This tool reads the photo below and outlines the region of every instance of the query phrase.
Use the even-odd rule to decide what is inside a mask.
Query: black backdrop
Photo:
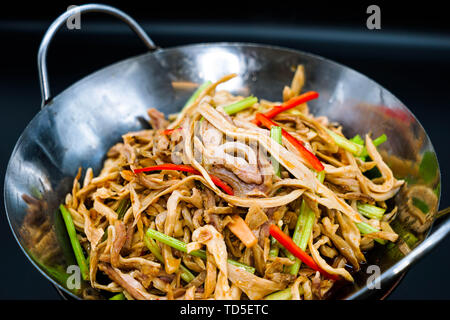
[[[199,42],[236,41],[273,44],[311,52],[347,65],[369,76],[392,92],[410,108],[426,129],[438,154],[443,179],[441,208],[450,205],[447,194],[450,156],[448,145],[450,108],[448,94],[450,86],[450,23],[444,5],[429,1],[418,6],[410,2],[396,2],[396,6],[382,2],[376,2],[381,8],[381,30],[367,30],[366,25],[366,8],[372,2],[336,3],[322,1],[270,2],[239,2],[235,1],[174,3],[149,1],[141,2],[122,1],[114,3],[108,2],[127,12],[143,25],[146,31],[159,46],[166,47]],[[51,5],[40,2],[21,2],[5,4],[0,12],[0,103],[2,111],[0,166],[3,177],[10,154],[21,132],[39,109],[40,97],[36,66],[36,55],[40,40],[49,24],[70,5],[81,3],[60,1]],[[81,18],[82,30],[61,30],[52,44],[48,57],[51,87],[55,94],[89,73],[114,62],[144,52],[145,48],[125,26],[111,18],[92,13]],[[0,216],[0,240],[3,256],[0,265],[3,277],[0,289],[0,299],[59,299],[57,293],[28,262],[13,239],[2,206]],[[447,253],[450,248],[450,238],[411,269],[390,299],[449,299],[450,279],[445,276],[450,266],[450,258]]]

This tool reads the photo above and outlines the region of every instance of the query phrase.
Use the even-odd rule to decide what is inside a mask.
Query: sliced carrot
[[[231,217],[232,221],[227,224],[227,225],[231,232],[237,236],[244,244],[248,248],[252,247],[257,243],[257,239],[253,233],[243,219],[238,215],[234,215]]]

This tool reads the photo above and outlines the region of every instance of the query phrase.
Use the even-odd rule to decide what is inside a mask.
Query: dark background
[[[442,208],[450,205],[447,195],[450,161],[448,120],[450,115],[449,100],[450,76],[450,24],[446,7],[439,3],[428,1],[419,6],[411,2],[396,2],[396,6],[384,2],[332,3],[321,1],[287,3],[278,1],[240,2],[192,2],[145,1],[139,2],[123,1],[116,3],[107,2],[127,12],[139,22],[158,46],[164,47],[203,42],[253,42],[284,46],[317,54],[351,67],[369,76],[392,92],[409,107],[421,122],[432,140],[440,162],[442,177]],[[2,180],[11,151],[22,131],[40,108],[40,95],[36,63],[37,50],[42,36],[51,22],[70,5],[79,3],[71,2],[48,5],[40,1],[31,4],[24,2],[10,3],[2,8],[0,14],[0,103],[2,110],[0,165]],[[144,46],[124,24],[98,14],[88,14],[81,17],[81,30],[61,30],[52,44],[48,58],[51,91],[56,94],[84,76],[104,66],[145,51]],[[29,263],[14,240],[1,205],[0,220],[0,244],[2,249],[0,299],[59,299],[57,292]],[[447,239],[412,268],[389,299],[450,299],[450,280],[447,275],[450,265],[450,239]],[[371,4],[378,4],[381,9],[381,30],[366,29],[367,7]]]

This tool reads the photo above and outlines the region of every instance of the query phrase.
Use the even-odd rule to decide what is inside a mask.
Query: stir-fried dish
[[[299,66],[290,85],[282,91],[283,102],[273,102],[235,95],[220,89],[220,84],[235,77],[229,74],[215,83],[207,82],[198,88],[180,112],[166,119],[162,113],[153,108],[147,111],[152,129],[124,133],[123,140],[109,149],[100,174],[95,177],[91,168],[86,169],[83,179],[81,168],[73,182],[73,189],[60,207],[83,278],[94,288],[116,299],[325,299],[336,282],[353,282],[355,274],[366,260],[365,253],[374,247],[397,241],[398,236],[389,225],[398,210],[388,206],[387,201],[397,193],[404,181],[397,180],[376,148],[388,138],[384,135],[372,139],[370,134],[349,139],[342,134],[342,128],[325,117],[311,115],[307,103],[313,100],[320,104],[319,92],[302,92],[305,77],[303,67]]]

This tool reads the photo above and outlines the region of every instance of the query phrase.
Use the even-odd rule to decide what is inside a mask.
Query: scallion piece
[[[83,250],[79,241],[77,237],[76,230],[70,213],[65,206],[61,204],[59,208],[66,226],[66,227],[76,260],[80,269],[83,280],[89,280],[89,269],[87,261],[84,255]]]
[[[281,127],[277,126],[272,126],[270,129],[270,137],[279,144],[283,143],[282,142],[282,132]],[[280,166],[279,162],[272,156],[271,157],[271,161],[275,174],[279,177],[281,177],[281,173]]]
[[[224,111],[229,115],[231,115],[237,113],[246,109],[258,102],[258,98],[251,96],[246,98],[245,98],[237,102],[223,107]]]
[[[373,219],[381,220],[386,210],[386,209],[381,208],[373,205],[367,204],[358,203],[357,206],[358,212],[359,212],[363,215],[368,218]]]
[[[187,247],[186,249],[187,244],[179,240],[169,236],[165,234],[149,228],[146,233],[148,237],[158,241],[167,245],[177,250],[187,253]],[[232,264],[247,271],[251,273],[255,273],[255,268],[238,262],[230,259],[228,259],[228,263]],[[206,251],[202,250],[197,250],[189,253],[190,255],[198,257],[202,259],[206,259]]]

